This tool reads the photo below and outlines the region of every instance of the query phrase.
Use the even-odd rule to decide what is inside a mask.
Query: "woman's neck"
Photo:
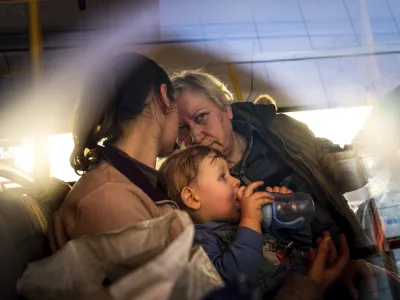
[[[234,131],[233,134],[232,149],[230,153],[227,158],[228,159],[229,167],[232,167],[238,163],[243,157],[247,147],[248,143],[247,139],[245,137]]]
[[[160,137],[162,133],[160,131],[159,126],[154,126],[151,121],[147,122],[136,122],[135,124],[128,134],[126,138],[122,140],[117,142],[115,145],[131,157],[144,164],[154,169],[156,168],[156,162],[159,151],[160,140],[156,137]]]

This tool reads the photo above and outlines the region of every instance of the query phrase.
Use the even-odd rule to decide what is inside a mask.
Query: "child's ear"
[[[196,210],[200,209],[201,205],[201,204],[198,198],[196,197],[194,189],[190,187],[185,187],[181,192],[181,199],[184,205],[189,208],[195,210]]]

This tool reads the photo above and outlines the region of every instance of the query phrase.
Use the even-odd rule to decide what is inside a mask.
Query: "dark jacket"
[[[235,282],[239,273],[243,274],[251,283],[255,283],[259,274],[262,261],[262,250],[263,240],[262,235],[257,232],[246,227],[238,227],[225,222],[207,222],[209,223],[196,224],[194,243],[202,246],[225,282]]]
[[[354,213],[350,208],[339,187],[333,180],[333,175],[327,172],[330,166],[323,164],[330,161],[323,158],[330,152],[326,150],[327,142],[321,143],[321,139],[316,139],[313,133],[307,125],[288,116],[283,114],[277,114],[274,105],[256,105],[249,102],[243,103],[234,103],[232,106],[233,116],[233,120],[239,120],[248,122],[258,129],[264,142],[270,146],[292,170],[304,178],[308,183],[317,199],[332,215],[337,223],[345,234],[348,242],[352,257],[359,258],[363,256],[364,252],[369,252],[370,243],[366,237],[363,230]]]
[[[220,291],[208,299],[231,299],[230,293],[234,293],[238,297],[237,290],[243,293],[243,288],[237,287],[244,284],[237,281],[242,274],[251,287],[256,287],[257,291],[264,294],[268,300],[274,295],[276,296],[272,299],[318,299],[322,298],[322,294],[317,286],[304,275],[292,273],[288,266],[275,264],[267,259],[263,257],[263,239],[262,235],[246,227],[242,227],[223,222],[210,222],[202,224],[197,224],[195,233],[194,244],[202,246],[219,273],[227,285],[226,289]],[[236,299],[253,299],[250,297],[244,297],[246,293]],[[292,290],[296,290],[295,294]]]

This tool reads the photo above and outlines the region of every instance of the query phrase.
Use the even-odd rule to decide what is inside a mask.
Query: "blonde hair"
[[[197,145],[177,152],[173,154],[164,161],[159,170],[161,177],[161,184],[169,197],[178,204],[179,207],[183,209],[185,208],[181,200],[181,191],[195,181],[198,175],[199,165],[207,156],[214,160],[218,158],[226,159],[224,155],[217,150],[207,146]]]
[[[277,105],[275,100],[269,95],[267,94],[262,94],[258,96],[254,101],[255,104],[273,104],[277,110]]]
[[[216,77],[212,75],[201,70],[184,70],[174,74],[171,78],[172,83],[174,88],[174,96],[175,98],[179,97],[181,93],[187,90],[198,92],[203,94],[223,110],[224,110],[234,102],[234,97],[225,84]]]

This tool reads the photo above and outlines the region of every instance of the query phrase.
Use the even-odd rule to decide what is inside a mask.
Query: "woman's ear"
[[[163,104],[163,106],[167,109],[169,109],[171,105],[171,102],[169,98],[168,97],[168,93],[166,84],[161,84],[160,87],[160,95],[161,95],[160,99]]]
[[[232,109],[229,105],[226,109],[226,112],[230,120],[234,119],[233,118],[233,114]]]
[[[197,210],[200,209],[201,205],[201,204],[198,198],[196,197],[194,189],[190,187],[184,187],[182,191],[181,192],[181,199],[184,205],[189,208],[193,210]]]

